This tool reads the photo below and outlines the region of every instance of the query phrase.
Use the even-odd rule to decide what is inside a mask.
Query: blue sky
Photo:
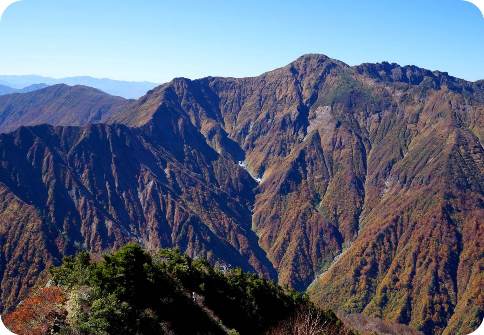
[[[129,80],[147,80],[161,83],[180,76],[195,78],[211,75],[218,76],[252,76],[286,64],[305,53],[322,53],[352,65],[368,62],[390,61],[404,65],[413,64],[434,70],[441,70],[468,80],[484,79],[484,19],[478,9],[471,4],[462,0],[267,0],[171,0],[23,0],[9,7],[0,23],[0,74],[37,74],[57,77],[83,75]]]

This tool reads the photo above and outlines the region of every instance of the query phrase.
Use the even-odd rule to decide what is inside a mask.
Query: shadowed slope
[[[62,256],[84,248],[96,252],[120,246],[130,241],[137,241],[150,248],[177,247],[193,256],[202,256],[215,263],[227,264],[258,272],[274,279],[276,274],[257,243],[257,238],[250,228],[251,189],[255,184],[247,173],[235,164],[227,161],[209,147],[188,121],[167,109],[142,129],[130,129],[124,126],[92,125],[84,128],[43,126],[20,129],[13,133],[0,136],[0,182],[5,200],[0,215],[2,243],[1,291],[3,307],[11,307],[46,266],[59,261]],[[23,216],[13,218],[14,210],[26,208]]]

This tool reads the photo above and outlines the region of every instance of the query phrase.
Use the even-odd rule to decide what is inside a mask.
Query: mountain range
[[[428,334],[466,334],[476,328],[484,315],[482,291],[484,192],[484,81],[468,82],[438,71],[387,63],[350,66],[322,55],[310,54],[286,66],[252,78],[205,78],[197,80],[177,78],[152,90],[138,100],[119,99],[87,87],[52,86],[30,93],[0,97],[0,167],[0,308],[8,309],[16,305],[44,274],[47,267],[80,250],[98,253],[135,241],[150,250],[175,246],[192,257],[206,257],[212,264],[240,267],[309,294],[314,303],[341,313],[359,313],[402,323]]]
[[[142,82],[122,81],[103,78],[103,79],[86,76],[59,78],[53,78],[35,75],[0,75],[0,85],[2,85],[16,89],[22,89],[29,86],[40,84],[44,86],[50,86],[59,84],[63,84],[71,86],[79,86],[77,85],[87,86],[98,89],[111,95],[119,96],[128,99],[136,99],[146,94],[147,91],[157,86],[157,84],[149,82]],[[0,87],[0,95],[2,95],[2,90]]]
[[[49,85],[43,84],[33,84],[19,89],[18,89],[7,86],[1,85],[0,86],[0,96],[5,95],[17,93],[25,93],[32,92],[46,87]]]

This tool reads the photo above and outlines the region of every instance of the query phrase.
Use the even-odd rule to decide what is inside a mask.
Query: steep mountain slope
[[[471,83],[451,77],[444,73],[393,64],[366,64],[354,68],[320,55],[308,55],[285,67],[252,79],[210,78],[193,81],[178,79],[148,94],[136,109],[117,114],[112,121],[138,126],[149,120],[161,101],[175,100],[181,112],[186,113],[214,148],[224,156],[244,162],[253,176],[261,179],[255,204],[252,224],[260,239],[260,244],[278,271],[280,282],[301,289],[305,289],[317,274],[325,273],[309,291],[316,302],[337,307],[347,312],[365,312],[411,325],[428,333],[444,331],[451,332],[474,327],[470,320],[482,320],[483,302],[479,288],[482,281],[482,247],[479,243],[483,233],[483,152],[484,90],[481,82]],[[337,258],[337,264],[326,271]]]
[[[122,108],[130,102],[118,97],[114,97],[92,88],[80,86],[71,87],[66,85],[57,85],[23,94],[13,94],[4,96],[0,96],[0,133],[12,131],[21,126],[28,126],[41,124],[45,123],[55,125],[85,125],[89,123],[94,123],[101,122],[109,116]]]
[[[409,130],[410,120],[403,121],[407,126],[404,134],[401,127],[390,126],[381,139],[385,145],[385,149],[399,156],[391,160],[377,154],[377,146],[370,152],[368,170],[373,172],[367,176],[365,208],[360,222],[361,228],[358,238],[336,264],[317,281],[310,291],[314,299],[322,304],[336,304],[346,311],[363,312],[408,323],[428,334],[444,330],[450,317],[478,320],[482,318],[482,299],[479,287],[482,282],[482,265],[480,241],[483,237],[482,222],[483,168],[483,151],[478,139],[464,125],[466,116],[458,113],[462,107],[449,108],[453,104],[460,105],[451,92],[429,98],[428,102],[419,107],[419,121]],[[472,330],[473,325],[464,323],[462,332]],[[455,329],[449,333],[459,333]],[[401,142],[395,143],[400,136]]]
[[[28,247],[35,242],[50,262],[74,251],[77,244],[95,252],[134,239],[149,247],[178,246],[192,254],[254,270],[277,279],[281,284],[304,290],[313,282],[308,292],[316,303],[349,313],[364,313],[411,325],[427,334],[439,333],[452,334],[472,329],[483,316],[482,279],[482,249],[484,193],[483,160],[484,82],[470,83],[439,72],[385,63],[352,67],[322,55],[306,55],[287,66],[253,78],[206,78],[194,81],[178,78],[149,92],[146,96],[106,116],[107,124],[74,129],[42,127],[23,129],[0,138],[0,174],[4,187],[1,216],[2,255],[3,279],[11,285],[1,293],[11,305],[47,262],[30,260],[34,254]],[[10,250],[19,236],[24,243],[20,249]],[[18,208],[24,209],[22,217],[14,215]],[[15,276],[21,263],[22,276]]]
[[[312,281],[323,257],[330,259],[339,253],[345,241],[349,242],[357,232],[354,222],[354,217],[363,203],[361,194],[354,193],[355,201],[348,199],[346,213],[336,222],[331,218],[325,219],[318,207],[328,187],[343,192],[348,185],[340,176],[357,179],[364,173],[346,162],[336,176],[330,176],[327,165],[332,163],[324,160],[322,142],[316,133],[305,138],[310,121],[310,110],[308,106],[316,97],[312,89],[312,85],[321,84],[332,73],[348,71],[348,67],[342,63],[320,56],[305,58],[285,68],[274,71],[257,78],[237,79],[210,78],[194,81],[179,79],[150,93],[135,110],[128,110],[115,116],[114,121],[137,127],[150,119],[160,101],[173,100],[181,112],[188,114],[193,124],[197,126],[214,148],[220,153],[237,161],[244,161],[252,175],[262,179],[254,211],[253,225],[261,239],[261,244],[268,253],[270,259],[280,271],[280,282],[303,290]],[[335,201],[339,195],[329,192],[325,202],[325,210],[332,215],[340,205]],[[326,142],[331,146],[331,134],[328,130]],[[338,152],[342,160],[347,158]],[[354,142],[355,148],[362,143]],[[305,171],[308,164],[311,171]],[[348,135],[342,130],[342,136]],[[348,150],[342,147],[336,150]]]
[[[0,266],[2,307],[10,307],[22,297],[47,265],[61,261],[62,255],[71,254],[80,248],[97,252],[122,245],[130,241],[137,241],[149,248],[177,247],[191,255],[204,257],[215,263],[228,264],[264,274],[269,278],[275,278],[276,274],[257,243],[257,238],[250,228],[251,188],[256,185],[245,170],[221,157],[204,142],[203,138],[184,117],[166,110],[161,117],[156,118],[143,129],[130,129],[124,126],[90,125],[85,128],[40,126],[31,128],[21,128],[13,133],[0,135],[0,183],[2,198],[0,212],[1,259]]]

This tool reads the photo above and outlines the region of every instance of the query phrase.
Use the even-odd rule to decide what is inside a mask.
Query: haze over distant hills
[[[28,292],[47,267],[82,248],[97,254],[133,240],[152,250],[162,247],[177,247],[191,256],[207,258],[211,263],[238,266],[307,293],[318,306],[350,314],[359,313],[408,325],[428,335],[468,334],[477,327],[484,314],[482,293],[484,192],[484,82],[471,83],[437,71],[386,63],[351,66],[323,55],[306,55],[286,66],[251,78],[206,78],[195,80],[179,78],[160,86],[135,101],[112,97],[92,88],[55,86],[31,93],[0,97],[0,118],[10,133],[0,135],[0,310],[14,307]],[[53,124],[29,127],[32,121]]]
[[[0,96],[5,95],[19,93],[27,93],[35,91],[49,86],[46,84],[33,84],[28,86],[21,88],[18,89],[3,85],[0,85]]]
[[[120,96],[129,99],[139,98],[158,85],[159,84],[148,82],[139,82],[121,81],[103,78],[103,79],[86,76],[70,77],[57,79],[48,77],[33,75],[0,75],[0,85],[7,86],[16,89],[22,89],[28,86],[38,84],[52,85],[59,84],[65,84],[73,86],[78,85],[93,87],[115,96]]]

